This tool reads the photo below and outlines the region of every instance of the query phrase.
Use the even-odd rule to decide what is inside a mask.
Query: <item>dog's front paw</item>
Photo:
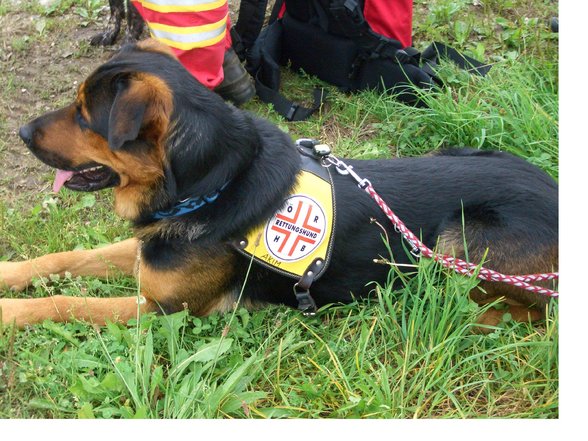
[[[31,283],[30,268],[25,262],[0,262],[0,290],[5,290],[22,291]]]
[[[113,45],[117,37],[118,33],[111,31],[105,31],[107,32],[100,33],[93,36],[90,40],[90,45],[95,46],[109,46]]]

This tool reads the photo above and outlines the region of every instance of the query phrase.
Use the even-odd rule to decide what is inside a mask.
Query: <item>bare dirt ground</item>
[[[50,189],[52,173],[48,167],[38,161],[25,147],[18,135],[19,127],[33,118],[67,104],[74,98],[78,85],[91,72],[120,48],[121,37],[115,46],[106,48],[89,46],[90,37],[105,28],[109,15],[108,7],[103,6],[98,20],[85,24],[83,18],[76,14],[73,8],[60,15],[28,12],[25,3],[14,0],[12,10],[19,11],[0,14],[0,76],[4,85],[0,92],[0,176],[0,200],[9,205],[16,200],[26,204],[27,195]],[[234,23],[240,1],[231,1],[231,14]]]
[[[90,48],[87,43],[90,37],[99,30],[99,25],[92,25],[84,28],[76,25],[80,17],[69,15],[60,18],[53,29],[43,31],[46,35],[39,35],[38,26],[47,18],[26,13],[9,13],[0,17],[0,72],[5,88],[0,94],[0,180],[0,198],[7,202],[20,195],[46,189],[50,185],[47,179],[49,168],[43,165],[30,154],[18,136],[18,128],[30,119],[61,106],[73,98],[80,81],[97,66],[111,55],[114,49]]]

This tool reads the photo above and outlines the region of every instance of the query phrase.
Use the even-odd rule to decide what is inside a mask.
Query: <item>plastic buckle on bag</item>
[[[297,110],[298,110],[299,106],[299,105],[295,103],[291,105],[291,106],[287,112],[286,114],[286,118],[288,121],[292,121]]]

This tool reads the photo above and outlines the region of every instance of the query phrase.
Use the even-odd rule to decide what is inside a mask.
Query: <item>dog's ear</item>
[[[136,80],[128,79],[118,79],[115,84],[116,90],[116,95],[110,111],[109,119],[108,138],[109,145],[112,150],[119,150],[126,142],[135,140],[138,136],[144,121],[145,114],[148,104],[144,93],[141,93],[140,86]]]

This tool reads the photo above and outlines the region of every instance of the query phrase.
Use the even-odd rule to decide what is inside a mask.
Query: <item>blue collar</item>
[[[161,210],[153,213],[152,218],[158,220],[171,217],[175,217],[190,213],[195,211],[207,204],[211,204],[219,197],[221,192],[227,187],[230,182],[229,180],[218,190],[204,196],[200,196],[190,197],[182,200],[177,203],[171,208],[167,210]]]

